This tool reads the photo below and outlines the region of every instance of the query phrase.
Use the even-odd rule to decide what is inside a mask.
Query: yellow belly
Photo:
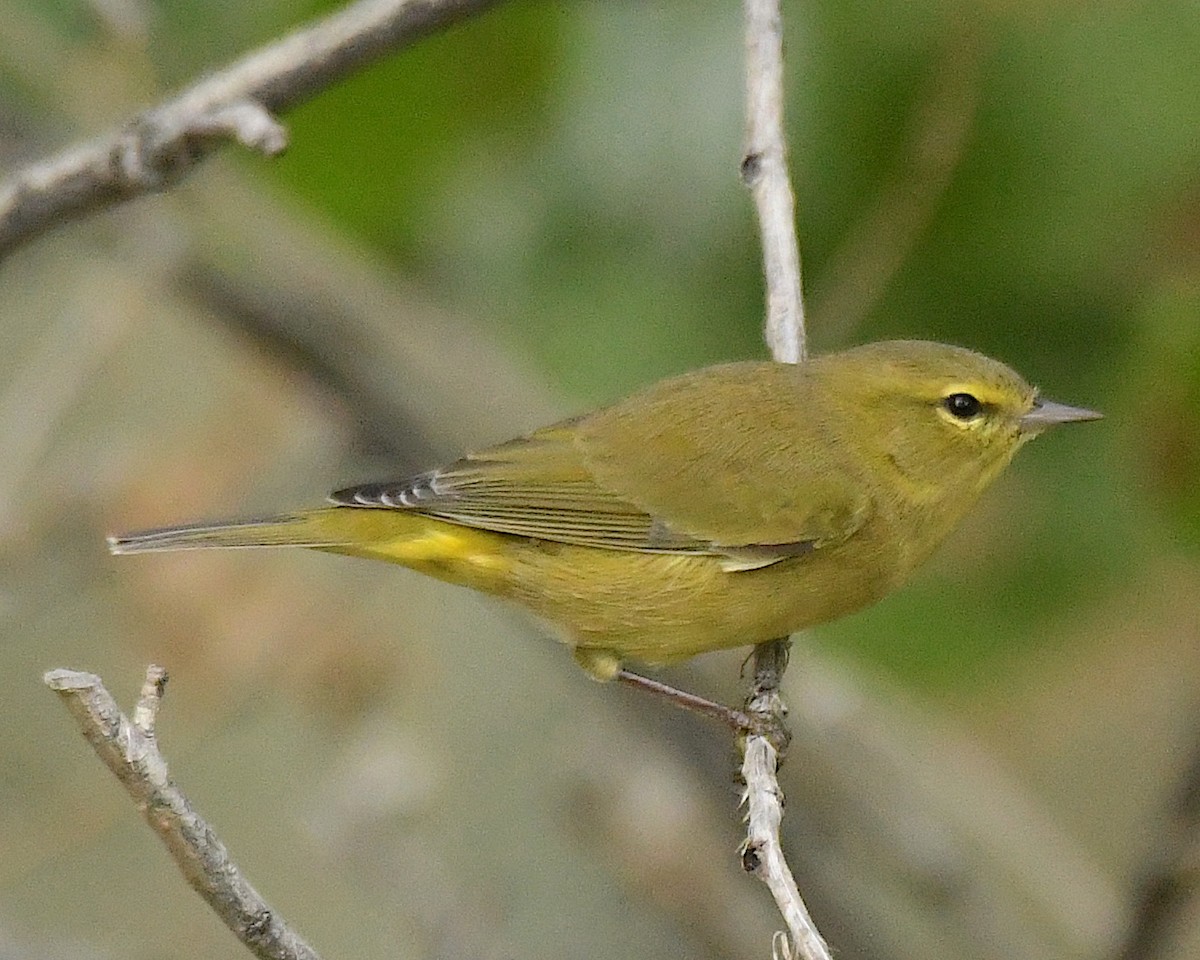
[[[755,570],[728,572],[717,557],[629,552],[582,547],[488,532],[401,512],[367,510],[339,511],[338,521],[356,523],[359,545],[322,548],[399,563],[431,576],[511,600],[559,628],[583,666],[599,678],[611,677],[624,659],[659,665],[713,650],[764,642],[834,618],[872,603],[892,587],[892,569],[869,549],[869,537],[857,537],[852,547],[831,547]]]

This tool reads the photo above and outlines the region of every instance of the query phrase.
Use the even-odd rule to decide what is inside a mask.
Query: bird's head
[[[877,471],[895,476],[899,493],[922,499],[960,498],[971,501],[1000,471],[1024,443],[1055,424],[1099,419],[1099,413],[1046,400],[1014,370],[997,361],[960,347],[924,341],[886,341],[862,346],[814,360],[838,409],[848,436]]]

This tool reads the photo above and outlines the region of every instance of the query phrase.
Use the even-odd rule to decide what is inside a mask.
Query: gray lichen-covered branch
[[[166,187],[178,181],[218,146],[232,141],[267,155],[277,155],[287,145],[287,131],[274,116],[299,104],[357,70],[449,24],[493,5],[497,0],[362,0],[253,52],[224,69],[208,75],[167,101],[148,109],[119,128],[16,171],[0,182],[0,257],[59,224]]]
[[[741,169],[742,178],[753,196],[760,228],[766,290],[766,341],[775,360],[792,364],[804,360],[807,350],[798,241],[795,226],[794,199],[788,171],[784,111],[782,14],[779,0],[744,0],[746,64],[746,137]]]
[[[766,302],[765,338],[774,360],[784,363],[802,362],[807,354],[798,240],[795,227],[794,200],[788,171],[784,111],[782,14],[779,0],[744,0],[746,103],[746,139],[741,168],[742,177],[753,196],[761,234]],[[776,946],[776,953],[811,960],[829,960],[828,948],[809,915],[783,854],[780,832],[783,804],[777,774],[780,753],[786,746],[786,707],[778,691],[789,652],[786,637],[756,648],[754,690],[745,707],[762,729],[748,735],[743,744],[742,777],[746,787],[748,833],[743,849],[743,866],[767,884],[790,932]]]
[[[236,936],[261,960],[320,960],[319,955],[266,902],[242,874],[222,842],[170,777],[167,764],[156,743],[155,722],[166,681],[166,671],[152,664],[149,669],[131,721],[122,711],[96,675],[65,669],[51,670],[44,675],[44,682],[60,696],[99,757],[123,785],[150,826],[159,835],[190,885],[200,894]]]

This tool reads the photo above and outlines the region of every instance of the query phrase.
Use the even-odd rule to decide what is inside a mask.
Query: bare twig
[[[775,360],[794,364],[806,358],[806,345],[799,251],[795,228],[794,201],[787,168],[787,151],[784,130],[783,44],[780,0],[744,0],[747,98],[745,149],[741,165],[742,178],[752,192],[761,229],[767,302],[766,339]]]
[[[497,0],[361,0],[353,5],[254,52],[221,71],[204,78],[174,98],[146,111],[123,127],[16,172],[0,184],[0,257],[61,222],[167,187],[180,179],[216,147],[231,140],[271,156],[286,147],[286,131],[273,115],[301,103],[361,67],[448,24],[490,6]]]
[[[788,173],[784,121],[783,42],[780,0],[743,0],[746,56],[746,143],[740,171],[754,198],[762,239],[766,302],[765,339],[776,362],[801,363],[807,355],[798,242],[795,227],[794,200]],[[754,690],[745,707],[760,729],[775,730],[774,735],[749,734],[744,740],[742,775],[746,785],[749,829],[743,852],[743,866],[767,882],[792,936],[776,938],[775,952],[789,958],[795,951],[806,960],[829,960],[829,951],[807,912],[782,852],[779,828],[782,815],[782,796],[776,774],[779,753],[786,748],[785,707],[777,689],[787,662],[788,640],[782,639],[756,647]]]
[[[783,853],[780,831],[783,809],[783,795],[777,777],[778,759],[787,746],[788,735],[782,724],[787,711],[778,692],[790,648],[787,639],[758,646],[754,652],[754,689],[746,705],[747,712],[754,718],[777,725],[776,735],[751,735],[746,737],[743,747],[742,775],[745,785],[744,801],[747,806],[747,836],[742,847],[742,867],[766,883],[792,935],[777,940],[775,952],[786,958],[797,956],[806,960],[831,960],[828,948],[809,915]]]
[[[232,861],[224,845],[169,777],[166,761],[158,750],[154,727],[167,677],[162,667],[150,665],[131,721],[122,712],[97,675],[65,669],[50,670],[43,678],[48,687],[59,693],[97,754],[128,791],[150,826],[158,833],[188,881],[246,947],[262,960],[319,960],[319,955],[265,902]]]
[[[791,941],[783,948],[789,956],[792,945],[802,958],[829,958],[828,948],[807,911],[781,848],[780,832],[783,810],[783,801],[776,775],[778,755],[767,738],[756,736],[748,739],[742,771],[746,780],[747,838],[742,847],[742,860],[744,868],[764,881],[770,890],[791,934]]]

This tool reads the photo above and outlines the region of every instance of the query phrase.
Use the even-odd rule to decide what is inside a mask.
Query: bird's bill
[[[1103,417],[1101,413],[1088,409],[1075,407],[1047,400],[1038,399],[1031,410],[1020,418],[1021,429],[1031,432],[1039,432],[1047,428],[1058,424],[1074,422],[1097,420]]]

